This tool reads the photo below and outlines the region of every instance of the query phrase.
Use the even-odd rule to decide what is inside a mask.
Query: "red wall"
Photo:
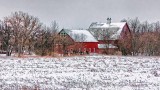
[[[98,46],[98,42],[75,42],[74,44],[69,46],[68,49],[68,51],[77,50],[79,52],[80,51],[84,52],[88,51],[88,53],[98,53],[99,51]]]
[[[86,50],[92,53],[98,53],[99,49],[98,51],[98,42],[84,42],[84,48],[86,48]]]
[[[124,39],[128,36],[127,35],[131,36],[131,32],[128,26],[128,24],[126,24],[123,28],[123,30],[122,30],[120,39]]]

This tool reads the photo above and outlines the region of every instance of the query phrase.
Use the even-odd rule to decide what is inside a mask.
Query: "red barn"
[[[130,53],[131,45],[131,32],[126,22],[112,23],[111,22],[111,18],[108,18],[107,21],[107,23],[101,23],[95,22],[90,25],[89,30],[92,34],[99,42],[98,46],[99,50],[99,53],[104,53],[113,54],[117,51],[121,51],[123,54],[123,50],[126,53]]]
[[[71,53],[72,55],[72,53],[76,54],[76,53],[80,54],[89,53],[96,53],[100,52],[98,50],[98,42],[88,30],[74,30],[66,29],[62,29],[59,33],[59,35],[72,40],[69,41],[72,41],[72,44],[67,47],[67,52]]]

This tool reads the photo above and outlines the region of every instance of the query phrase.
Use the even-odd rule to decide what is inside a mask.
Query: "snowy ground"
[[[54,58],[32,58],[34,57],[26,58],[4,57],[0,57],[0,90],[18,90],[25,89],[32,90],[36,87],[37,87],[41,90],[160,90],[160,58],[158,57],[133,57],[113,56],[86,56],[82,57],[76,57]]]

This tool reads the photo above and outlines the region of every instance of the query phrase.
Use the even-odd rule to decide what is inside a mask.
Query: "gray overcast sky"
[[[66,28],[75,29],[84,28],[84,29],[88,28],[92,21],[93,22],[106,22],[106,20],[107,16],[112,18],[112,22],[118,22],[123,19],[126,18],[133,18],[138,17],[141,21],[145,21],[146,20],[150,22],[154,22],[159,21],[160,17],[160,0],[0,0],[0,19],[11,14],[11,12],[20,11],[26,12],[30,14],[30,15],[37,16],[40,20],[42,22],[47,25],[49,25],[51,21],[56,20],[59,24],[60,28]]]

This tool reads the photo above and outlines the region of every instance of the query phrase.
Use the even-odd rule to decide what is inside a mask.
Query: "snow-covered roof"
[[[91,33],[87,30],[76,30],[64,29],[65,32],[76,42],[98,42]]]
[[[105,23],[99,23],[95,22],[91,24],[89,28],[89,29],[92,33],[93,28],[94,29],[100,30],[100,32],[106,31],[106,33],[109,33],[109,39],[119,39],[119,38],[124,26],[126,25],[126,22],[112,23],[109,24]],[[99,37],[98,40],[101,40]]]
[[[118,47],[111,44],[98,44],[98,48],[100,49],[109,48],[118,48]]]
[[[90,28],[110,28],[117,27],[121,29],[123,28],[126,23],[126,22],[112,23],[109,24],[105,23],[101,23],[95,22],[97,23],[92,23],[90,26]]]

